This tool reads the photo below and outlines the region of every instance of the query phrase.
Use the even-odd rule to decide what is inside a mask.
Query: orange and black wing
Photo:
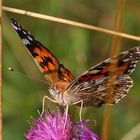
[[[20,37],[23,43],[26,47],[34,59],[34,60],[38,66],[41,72],[45,73],[45,78],[49,83],[49,84],[53,86],[57,85],[59,89],[60,88],[64,88],[65,90],[66,86],[75,78],[73,76],[68,69],[67,69],[61,64],[59,62],[53,54],[43,45],[38,41],[25,29],[12,18],[11,17],[11,22],[13,27],[16,31]]]
[[[136,65],[136,64],[140,59],[140,47],[136,47],[124,52],[123,52],[118,55],[108,59],[94,66],[77,78],[69,85],[67,89],[67,93],[75,93],[72,95],[79,99],[79,96],[83,101],[84,99],[85,106],[99,106],[106,103],[111,104],[117,103],[120,99],[126,96],[129,90],[132,86],[133,82],[129,76],[135,69]]]

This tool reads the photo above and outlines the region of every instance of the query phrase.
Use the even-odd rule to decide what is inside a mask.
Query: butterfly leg
[[[83,104],[83,100],[81,100],[80,112],[79,113],[80,121],[82,121],[82,114]]]
[[[80,121],[82,121],[82,114],[83,104],[83,100],[80,100],[80,101],[73,103],[73,105],[81,103],[79,114]]]
[[[45,110],[45,99],[49,99],[48,100],[53,102],[56,103],[57,103],[57,102],[46,95],[43,97],[42,107],[42,111],[40,117],[42,117]]]
[[[65,112],[66,117],[65,115],[64,127],[63,132],[64,132],[66,126],[68,115],[68,113],[69,105],[66,105]]]

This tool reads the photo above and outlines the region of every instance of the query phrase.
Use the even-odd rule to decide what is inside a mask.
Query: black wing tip
[[[12,26],[16,32],[17,32],[22,41],[25,46],[30,45],[31,45],[34,40],[35,42],[35,38],[30,34],[32,33],[29,32],[22,26],[13,18],[11,16],[11,22]]]
[[[12,23],[13,22],[16,20],[12,17],[10,17]]]
[[[20,26],[21,29],[21,27],[13,17],[11,17],[11,23],[13,27],[17,32]]]
[[[16,23],[17,25],[17,22],[12,16],[11,19],[11,23],[15,25]]]

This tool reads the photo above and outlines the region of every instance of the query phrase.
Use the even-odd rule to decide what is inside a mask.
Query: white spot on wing
[[[24,34],[26,35],[26,32],[24,30],[23,33]]]
[[[25,45],[30,45],[30,41],[29,40],[25,38],[26,39],[22,39],[22,41],[24,44]]]
[[[16,26],[12,23],[13,28],[16,30],[18,30],[18,27]]]
[[[129,58],[125,59],[124,58],[123,62],[128,62],[129,60]]]
[[[128,54],[128,51],[123,51],[125,52],[120,53],[125,55]]]
[[[28,39],[31,41],[33,41],[33,38],[29,36],[28,35]]]
[[[117,103],[122,99],[118,99],[114,102]]]
[[[135,68],[136,66],[136,64],[133,64],[128,67],[130,67]]]
[[[20,27],[20,24],[17,24],[18,27]]]
[[[97,90],[97,92],[99,92],[105,90],[105,87],[101,85],[100,84]]]
[[[106,78],[99,78],[101,79],[97,79],[95,80],[96,84],[98,84],[102,83],[105,79]]]

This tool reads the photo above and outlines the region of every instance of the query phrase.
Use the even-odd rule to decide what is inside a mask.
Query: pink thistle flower
[[[92,131],[88,129],[87,125],[89,121],[84,121],[75,123],[70,120],[70,116],[68,115],[67,121],[64,130],[64,124],[66,116],[65,114],[61,114],[59,110],[58,113],[51,115],[45,114],[45,115],[44,119],[42,116],[39,120],[34,120],[34,125],[25,136],[28,140],[100,140],[100,138],[94,133]]]
[[[101,140],[97,135],[90,130],[89,130],[87,126],[90,121],[86,120],[84,121],[75,123],[74,127],[75,125],[73,132],[73,136],[74,136],[72,140]]]

